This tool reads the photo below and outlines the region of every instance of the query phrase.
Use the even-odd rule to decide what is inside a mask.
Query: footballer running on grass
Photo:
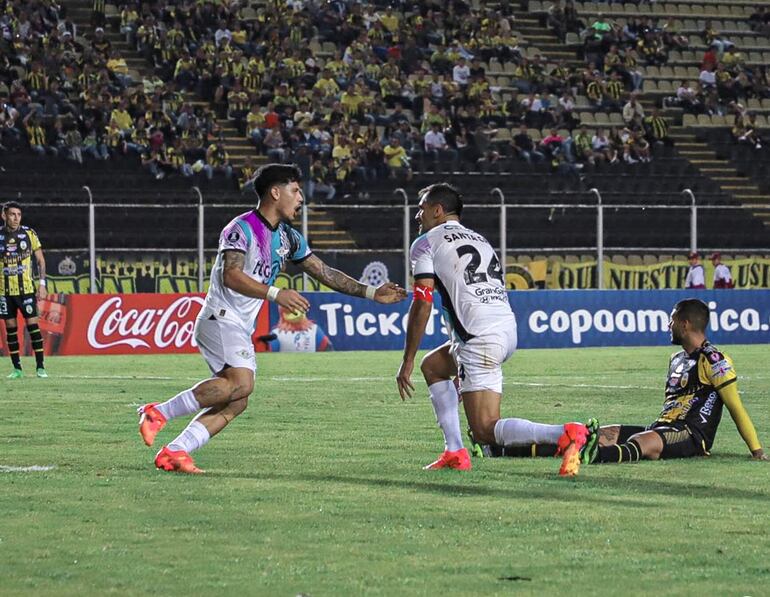
[[[327,265],[311,252],[305,239],[289,224],[301,209],[304,199],[300,185],[301,173],[297,165],[267,164],[257,171],[253,185],[259,200],[258,207],[236,217],[224,228],[220,236],[218,254],[212,270],[210,285],[204,304],[196,320],[194,338],[213,376],[161,403],[150,403],[140,408],[139,431],[147,446],[153,445],[156,436],[170,419],[197,414],[191,423],[174,439],[157,453],[154,463],[158,469],[188,473],[200,473],[189,454],[204,445],[246,409],[248,398],[253,389],[256,368],[255,353],[251,337],[265,300],[274,302],[289,311],[308,311],[309,303],[299,292],[289,289],[280,289],[272,285],[288,260],[319,281],[333,289],[352,296],[363,297],[382,303],[394,303],[406,299],[406,291],[390,281],[378,287],[368,286]]]

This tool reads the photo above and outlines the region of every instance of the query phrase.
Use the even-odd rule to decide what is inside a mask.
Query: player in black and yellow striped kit
[[[768,460],[759,441],[755,428],[740,398],[737,387],[737,376],[731,358],[709,343],[705,335],[709,320],[709,308],[702,300],[692,298],[680,301],[673,309],[670,321],[671,342],[683,348],[670,358],[663,410],[649,427],[626,425],[602,426],[595,446],[589,447],[584,455],[584,462],[605,463],[635,462],[641,459],[655,460],[709,455],[725,406],[754,459]]]
[[[3,206],[2,215],[4,224],[0,231],[0,254],[2,261],[2,274],[0,278],[0,317],[5,321],[8,347],[14,370],[8,377],[14,379],[23,377],[19,351],[17,315],[20,310],[25,320],[36,359],[37,377],[48,377],[44,367],[43,339],[38,323],[37,300],[46,298],[45,262],[40,241],[34,230],[21,224],[22,209],[17,202],[10,202]],[[33,279],[32,260],[33,254],[37,263],[39,278],[37,290]]]
[[[605,425],[589,438],[581,455],[582,463],[615,463],[636,462],[643,459],[651,460],[707,456],[713,444],[723,411],[726,407],[753,459],[769,460],[760,443],[754,426],[740,398],[737,387],[737,376],[731,358],[709,343],[705,335],[709,319],[709,306],[697,299],[685,299],[675,305],[670,320],[671,342],[683,348],[670,358],[663,409],[655,421],[649,426],[627,425]],[[520,457],[551,456],[555,454],[557,446],[549,445],[502,447],[475,443],[471,435],[474,455],[487,457],[508,456]],[[599,426],[592,418],[586,425],[592,430]]]

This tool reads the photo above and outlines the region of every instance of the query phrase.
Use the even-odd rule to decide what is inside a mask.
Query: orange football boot
[[[470,456],[466,448],[462,448],[454,451],[445,450],[438,459],[430,464],[422,468],[425,470],[435,470],[445,468],[451,468],[457,470],[470,470],[472,467]]]
[[[196,467],[194,462],[190,455],[185,450],[172,451],[165,445],[158,453],[155,458],[155,466],[159,469],[167,471],[184,473],[189,474],[202,474],[204,471]]]
[[[580,423],[568,423],[564,425],[564,432],[557,442],[557,456],[562,455],[562,463],[559,472],[559,476],[576,476],[579,472],[581,461],[581,450],[586,443],[589,433],[587,426]]]
[[[158,403],[150,403],[136,409],[140,416],[139,421],[139,430],[144,442],[148,446],[152,446],[157,433],[166,425],[167,421],[166,417],[155,407]]]

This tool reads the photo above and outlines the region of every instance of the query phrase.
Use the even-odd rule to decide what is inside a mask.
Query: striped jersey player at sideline
[[[23,210],[18,202],[7,202],[2,209],[2,217],[3,223],[0,227],[0,265],[3,269],[0,273],[0,318],[5,321],[8,348],[13,367],[12,371],[7,377],[11,379],[18,379],[23,377],[20,355],[19,330],[17,319],[19,311],[24,318],[36,359],[36,375],[45,379],[48,375],[44,367],[44,350],[42,333],[39,326],[37,302],[46,298],[46,267],[41,243],[35,231],[31,228],[21,224]],[[38,284],[36,290],[32,265],[34,256],[38,271]]]
[[[421,371],[427,383],[432,404],[445,440],[444,453],[426,469],[451,468],[466,470],[471,468],[469,454],[462,441],[458,409],[458,393],[452,378],[459,378],[459,390],[471,430],[476,441],[503,446],[558,443],[564,456],[561,474],[575,475],[579,466],[579,451],[594,431],[579,423],[548,425],[517,418],[501,419],[502,364],[512,356],[517,346],[516,318],[510,307],[498,258],[490,243],[481,235],[466,227],[460,221],[463,204],[461,193],[451,185],[439,182],[420,191],[417,218],[421,233],[411,246],[411,259],[414,281],[413,301],[410,310],[403,358],[396,380],[402,400],[411,397],[414,388],[410,380],[416,354],[432,309],[433,291],[439,291],[450,341],[432,351],[421,361]]]
[[[272,284],[289,260],[305,272],[334,290],[383,303],[397,302],[406,298],[405,290],[392,283],[386,283],[377,288],[362,284],[338,270],[331,268],[311,252],[305,239],[289,224],[300,210],[304,200],[300,187],[301,173],[296,165],[268,164],[258,170],[252,185],[259,199],[257,208],[236,217],[223,229],[207,295],[196,321],[194,335],[201,353],[213,375],[162,403],[150,403],[140,408],[139,430],[145,444],[152,445],[158,432],[173,418],[198,414],[188,426],[156,455],[155,464],[159,469],[189,473],[200,473],[189,454],[204,445],[246,409],[248,398],[254,387],[256,364],[252,337],[258,315],[266,299],[291,312],[308,311],[309,303],[300,293],[289,289],[279,289]]]

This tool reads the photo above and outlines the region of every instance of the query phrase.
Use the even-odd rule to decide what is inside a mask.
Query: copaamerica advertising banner
[[[716,344],[770,343],[770,290],[668,291],[541,291],[509,292],[509,298],[518,321],[519,348],[574,348],[586,346],[626,346],[665,345],[669,344],[668,323],[670,311],[678,300],[694,296],[705,301],[712,310],[708,337]],[[194,353],[197,349],[193,336],[194,322],[203,302],[202,294],[131,294],[75,295],[53,294],[38,303],[46,353],[62,355]],[[316,350],[399,350],[403,348],[410,300],[394,305],[384,305],[331,292],[305,293],[311,304],[309,314],[300,317],[283,313],[273,304],[262,310],[253,338],[257,350],[311,351]],[[438,294],[421,347],[432,348],[447,340]],[[6,354],[4,330],[0,330],[0,353]],[[29,342],[24,342],[24,352],[29,353]]]
[[[705,301],[712,311],[708,336],[713,342],[723,344],[770,343],[770,290],[669,291],[615,291],[535,291],[509,292],[509,299],[517,318],[519,348],[573,348],[585,346],[626,346],[665,345],[669,343],[668,322],[672,307],[681,299],[695,297]],[[308,293],[311,309],[308,315],[325,333],[335,350],[398,350],[403,348],[409,300],[397,305],[380,305],[373,302],[332,293]],[[421,347],[432,348],[445,341],[447,337],[441,318],[440,299],[434,294],[436,301]]]

